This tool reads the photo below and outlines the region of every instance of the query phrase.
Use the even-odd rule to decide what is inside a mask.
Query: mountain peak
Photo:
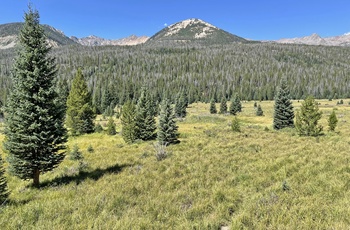
[[[178,44],[187,44],[191,43],[202,44],[226,44],[234,42],[245,42],[246,40],[237,36],[220,29],[215,26],[200,19],[195,18],[191,18],[178,22],[166,27],[162,30],[149,39],[148,44],[163,44],[168,43],[169,45]]]
[[[308,36],[312,39],[320,39],[321,38],[320,35],[316,34],[318,33],[314,33],[310,36]]]

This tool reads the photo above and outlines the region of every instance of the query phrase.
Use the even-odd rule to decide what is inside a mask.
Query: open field
[[[318,138],[310,137],[299,137],[293,129],[278,131],[272,130],[273,101],[260,102],[265,116],[257,117],[253,106],[254,102],[243,102],[243,112],[238,115],[241,125],[242,133],[233,133],[229,125],[233,116],[209,114],[209,104],[192,104],[188,110],[188,116],[182,121],[178,122],[181,143],[167,147],[171,154],[163,161],[156,160],[153,142],[140,142],[130,145],[125,144],[120,135],[110,136],[103,134],[93,134],[69,139],[69,147],[77,144],[83,153],[85,165],[81,166],[67,157],[61,165],[54,171],[41,176],[42,185],[40,189],[32,188],[29,181],[23,181],[8,175],[9,187],[11,191],[9,204],[0,209],[0,229],[219,229],[223,226],[227,226],[231,229],[350,229],[350,112],[349,99],[345,99],[343,105],[336,105],[336,101],[320,100],[320,108],[323,113],[321,123],[324,127],[324,135]],[[335,133],[328,133],[327,128],[327,117],[335,107],[339,122]],[[296,109],[301,105],[296,101],[292,103]],[[117,128],[120,132],[120,121],[116,120]],[[94,152],[86,151],[90,145]]]

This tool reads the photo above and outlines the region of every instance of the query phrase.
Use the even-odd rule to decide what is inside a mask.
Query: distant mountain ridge
[[[8,24],[4,24],[0,25],[0,49],[12,48],[13,47],[18,43],[18,35],[24,23],[6,23]],[[65,36],[63,32],[52,27],[48,25],[43,25],[44,30],[47,36],[48,43],[53,47],[56,47],[60,46],[78,44],[72,40],[66,36]]]
[[[203,45],[220,44],[228,44],[240,42],[251,42],[252,40],[246,39],[230,33],[206,22],[200,19],[193,18],[178,22],[164,28],[151,37],[143,36],[138,37],[134,35],[125,38],[112,40],[113,39],[106,39],[92,35],[84,38],[78,38],[73,36],[69,38],[62,31],[58,30],[51,26],[47,25],[43,25],[46,34],[48,38],[48,42],[52,47],[56,47],[68,45],[99,46],[111,45],[114,46],[129,46],[141,44],[151,45],[159,45],[172,46],[177,44],[186,45],[194,45],[199,44]],[[302,44],[311,45],[334,46],[350,46],[350,33],[348,33],[343,35],[323,38],[316,34],[298,38],[287,38],[274,41],[263,41],[266,42],[273,42],[285,44]],[[0,49],[5,49],[15,47],[18,42],[18,34],[24,23],[9,23],[0,25]]]
[[[323,38],[316,33],[312,34],[313,35],[297,38],[291,38],[281,39],[276,41],[277,43],[288,44],[300,44],[313,45],[334,46],[350,46],[350,33],[347,33],[343,35],[338,36],[326,37]]]
[[[247,42],[247,40],[243,38],[225,31],[210,24],[200,19],[193,18],[178,22],[167,27],[163,29],[150,38],[145,44],[152,44],[159,43],[157,44],[168,43],[186,44],[190,43],[213,44],[227,44],[235,42]]]
[[[86,46],[93,46],[112,45],[119,45],[121,46],[126,45],[130,46],[131,45],[136,45],[144,43],[150,38],[146,36],[141,36],[139,37],[135,35],[132,35],[128,37],[114,40],[106,39],[92,35],[91,36],[85,37],[84,38],[70,37],[71,39],[80,44]]]
[[[47,39],[48,43],[53,47],[58,47],[68,45],[78,45],[91,46],[114,45],[122,46],[125,45],[134,45],[141,44],[147,41],[150,37],[144,36],[138,37],[134,35],[128,36],[130,37],[115,40],[111,40],[102,38],[95,36],[90,36],[83,38],[78,38],[73,36],[69,38],[61,31],[51,26],[47,25],[43,25]],[[0,49],[4,49],[11,48],[15,47],[18,42],[18,36],[21,29],[24,23],[19,22],[17,23],[9,23],[0,25]]]

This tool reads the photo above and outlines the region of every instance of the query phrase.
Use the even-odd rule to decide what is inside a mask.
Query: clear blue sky
[[[134,34],[139,36],[144,35],[151,36],[167,25],[190,18],[199,18],[227,31],[242,37],[257,40],[272,40],[304,36],[316,33],[323,37],[339,35],[350,32],[350,0],[244,0],[126,0],[31,0],[34,7],[39,11],[42,24],[48,24],[62,31],[68,36],[84,37],[90,35],[94,35],[111,39],[121,38]],[[27,8],[29,0],[1,0],[0,15],[0,24],[23,21],[23,15]]]

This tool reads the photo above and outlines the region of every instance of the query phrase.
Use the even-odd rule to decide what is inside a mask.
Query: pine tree
[[[235,103],[237,110],[237,112],[242,112],[242,106],[240,98],[238,94],[235,94]]]
[[[187,113],[187,111],[186,110],[188,101],[187,103],[186,95],[183,93],[179,94],[176,100],[175,101],[175,116],[179,118],[183,118],[186,117]]]
[[[210,106],[210,113],[212,114],[216,114],[217,112],[215,101],[214,99],[211,99]]]
[[[257,106],[256,115],[259,116],[263,116],[263,111],[260,104]]]
[[[79,135],[87,133],[92,133],[94,130],[94,124],[93,122],[96,116],[92,109],[90,105],[91,101],[90,94],[87,87],[84,77],[80,68],[79,68],[74,79],[73,80],[70,92],[67,101],[67,113],[66,124],[70,131],[72,135]]]
[[[319,110],[317,103],[313,97],[309,95],[302,104],[300,110],[301,111],[297,111],[296,118],[296,128],[300,136],[318,136],[322,133],[323,127],[320,125],[318,125],[318,122],[321,118],[322,114]]]
[[[233,98],[231,99],[230,108],[229,106],[229,111],[231,115],[236,115],[237,113],[242,111],[242,107],[239,96],[237,95],[239,94],[235,94]]]
[[[241,132],[240,125],[240,123],[237,117],[236,115],[232,121],[231,126],[232,131],[237,132]]]
[[[275,98],[274,112],[273,123],[273,128],[276,130],[282,129],[288,127],[294,127],[294,113],[292,103],[290,99],[289,91],[287,85],[286,80],[283,80]]]
[[[137,126],[136,133],[136,138],[138,139],[145,140],[143,141],[151,140],[156,138],[156,122],[155,120],[153,108],[150,106],[153,106],[150,101],[150,97],[146,89],[147,88],[143,88],[141,94],[141,95],[138,101],[136,109],[136,128]]]
[[[235,107],[235,103],[234,98],[231,98],[230,103],[229,109],[229,113],[232,115],[236,115],[237,113],[237,109]]]
[[[3,162],[1,156],[0,157],[0,206],[7,200],[9,193],[7,185],[7,181],[4,174],[5,172],[5,171],[3,167]]]
[[[165,145],[178,143],[179,142],[177,138],[178,136],[178,127],[176,124],[175,120],[175,116],[168,100],[166,99],[162,101],[161,107],[161,111],[159,117],[159,123],[157,137],[158,142]]]
[[[226,114],[227,112],[227,102],[225,97],[223,96],[221,100],[220,107],[220,112],[218,113],[222,114]]]
[[[116,135],[116,125],[114,121],[113,117],[110,117],[107,124],[107,134],[110,135]]]
[[[136,125],[135,116],[136,108],[134,104],[130,101],[128,101],[123,105],[121,115],[122,132],[122,136],[125,142],[131,144],[129,143],[133,143],[136,139]]]
[[[33,179],[34,186],[38,187],[40,184],[39,175],[52,170],[64,159],[65,153],[62,151],[66,148],[65,144],[67,140],[66,130],[64,127],[64,109],[59,100],[54,82],[57,75],[57,69],[54,58],[49,55],[50,49],[45,37],[44,30],[39,23],[39,12],[34,10],[30,6],[28,11],[25,15],[25,22],[19,36],[20,50],[19,50],[15,61],[13,73],[13,87],[12,92],[8,99],[6,109],[6,127],[5,132],[6,138],[4,146],[9,155],[9,171],[15,175],[22,179]]]
[[[333,110],[329,117],[328,121],[329,131],[330,131],[334,132],[337,125],[338,121],[337,117],[335,113],[335,110]]]

